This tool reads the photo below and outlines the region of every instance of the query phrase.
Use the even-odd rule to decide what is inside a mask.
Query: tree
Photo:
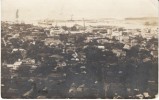
[[[66,30],[64,31],[68,30],[68,27],[67,26],[62,26],[62,29]]]

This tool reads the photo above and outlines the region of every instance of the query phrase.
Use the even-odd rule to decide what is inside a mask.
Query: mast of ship
[[[19,9],[17,9],[16,12],[16,23],[19,23]]]
[[[73,15],[71,15],[71,21],[73,21]]]
[[[85,19],[83,17],[83,21],[84,31],[85,34]]]
[[[56,23],[55,27],[57,27],[57,21],[56,19]]]

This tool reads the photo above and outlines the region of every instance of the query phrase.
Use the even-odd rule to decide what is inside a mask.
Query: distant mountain
[[[125,21],[128,23],[137,23],[148,26],[158,26],[159,18],[157,17],[141,17],[139,18],[125,18]]]
[[[137,18],[134,17],[132,18],[125,18],[125,20],[158,20],[158,17],[135,17]]]

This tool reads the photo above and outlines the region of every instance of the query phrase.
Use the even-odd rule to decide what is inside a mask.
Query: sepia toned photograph
[[[1,0],[1,98],[6,99],[154,99],[158,97],[158,45],[159,5],[158,0]]]

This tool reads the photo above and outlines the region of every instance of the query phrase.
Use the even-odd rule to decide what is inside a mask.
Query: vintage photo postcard
[[[1,78],[1,97],[5,99],[152,99],[157,98],[158,94],[158,29],[159,15],[158,0],[1,0]]]

